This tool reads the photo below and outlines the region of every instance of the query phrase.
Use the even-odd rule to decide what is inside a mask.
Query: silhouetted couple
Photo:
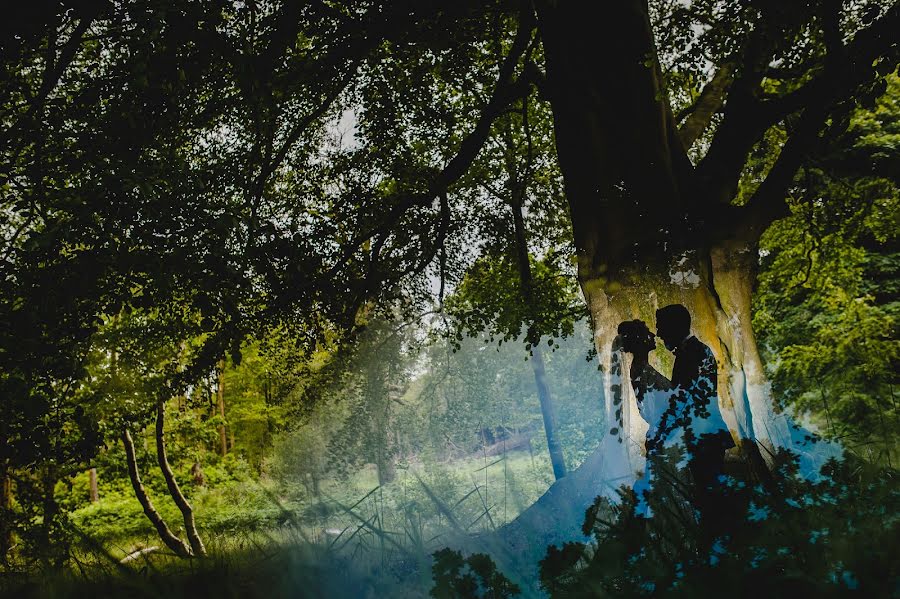
[[[648,469],[635,486],[638,495],[653,482],[649,458],[662,453],[665,448],[680,445],[684,448],[688,468],[694,480],[694,500],[701,513],[701,524],[718,531],[725,515],[723,505],[716,505],[720,482],[719,477],[723,472],[725,451],[735,445],[719,410],[717,391],[717,366],[712,350],[690,333],[691,317],[684,305],[674,304],[663,307],[656,312],[657,334],[675,357],[671,381],[651,366],[647,357],[656,347],[654,336],[643,321],[635,320],[621,323],[618,330],[622,349],[633,356],[630,374],[641,415],[649,425],[646,440]]]

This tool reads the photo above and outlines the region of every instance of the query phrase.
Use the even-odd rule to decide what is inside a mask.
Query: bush
[[[437,599],[476,599],[482,597],[494,599],[503,599],[521,594],[520,588],[500,573],[489,556],[479,553],[463,558],[460,552],[449,549],[443,549],[434,553],[434,562],[432,571],[435,583],[430,594]]]
[[[822,470],[819,482],[798,479],[795,458],[784,452],[776,458],[775,486],[767,489],[750,481],[729,476],[721,491],[721,503],[733,517],[721,536],[713,538],[701,528],[687,488],[676,484],[657,484],[646,497],[654,515],[650,520],[633,516],[636,498],[631,490],[621,489],[621,503],[614,505],[600,498],[585,515],[584,532],[593,536],[591,544],[572,543],[559,548],[551,546],[541,564],[541,584],[553,596],[640,596],[658,594],[695,597],[710,594],[780,596],[839,596],[855,591],[864,596],[892,596],[900,587],[898,516],[900,512],[900,490],[894,470],[877,469],[851,457],[842,462],[830,461]],[[667,458],[668,463],[656,467],[674,466],[676,458]]]

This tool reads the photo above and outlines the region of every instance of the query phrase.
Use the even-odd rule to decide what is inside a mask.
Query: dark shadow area
[[[697,597],[709,594],[743,597],[770,597],[896,596],[900,573],[895,557],[898,548],[896,516],[900,491],[894,470],[878,469],[854,458],[828,462],[820,482],[812,482],[797,476],[797,460],[787,452],[778,454],[773,474],[775,485],[770,491],[736,473],[726,476],[717,494],[716,510],[721,516],[712,532],[700,509],[704,502],[688,479],[689,470],[677,467],[683,456],[678,450],[652,456],[653,467],[659,474],[658,482],[644,493],[643,499],[655,514],[650,519],[635,515],[638,499],[632,490],[622,488],[618,505],[600,498],[585,515],[584,532],[592,536],[591,542],[551,546],[541,565],[541,585],[552,597],[631,596],[655,595]]]

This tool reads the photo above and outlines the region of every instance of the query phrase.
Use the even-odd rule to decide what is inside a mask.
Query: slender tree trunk
[[[220,440],[220,456],[225,457],[228,450],[225,423],[224,379],[225,360],[223,358],[219,363],[217,385],[217,404],[218,414],[222,420],[218,428]]]
[[[547,437],[548,448],[554,475],[556,480],[563,478],[567,473],[564,457],[556,428],[555,410],[546,380],[545,369],[542,352],[539,347],[533,347],[530,359],[540,403],[545,432]]]
[[[375,440],[373,450],[373,460],[376,466],[379,484],[384,485],[396,479],[396,471],[394,463],[394,449],[391,445],[391,374],[385,370],[386,365],[373,362],[366,367],[366,390],[368,406],[371,416],[371,432]]]
[[[183,516],[186,533],[194,556],[206,556],[206,550],[197,530],[194,519],[193,509],[181,491],[167,458],[164,434],[164,426],[165,410],[164,401],[159,401],[157,405],[156,434],[156,444],[158,463],[166,483],[169,492]]]
[[[8,555],[12,547],[13,542],[12,533],[13,529],[12,524],[12,480],[9,471],[9,459],[3,458],[0,462],[0,563],[7,563],[8,559]]]
[[[56,569],[60,568],[65,560],[63,545],[54,538],[55,529],[59,524],[60,508],[55,499],[55,488],[59,478],[57,467],[52,462],[46,464],[41,475],[42,507],[41,541],[43,558],[46,563]]]
[[[532,346],[530,361],[535,381],[536,389],[540,404],[548,448],[555,479],[559,480],[568,474],[556,424],[555,408],[546,378],[544,360],[539,344]],[[513,193],[511,207],[513,216],[516,247],[516,257],[519,273],[522,298],[526,304],[531,305],[533,301],[532,276],[522,209],[524,190],[520,193]]]
[[[88,472],[89,476],[90,500],[91,503],[95,503],[99,501],[98,481],[97,476],[97,471],[95,467],[91,467]]]
[[[144,513],[152,523],[161,539],[167,547],[180,557],[188,558],[193,556],[190,547],[182,540],[173,533],[164,520],[154,507],[142,483],[139,473],[134,444],[128,429],[123,429],[121,438],[125,449],[129,475],[134,492],[143,509]]]

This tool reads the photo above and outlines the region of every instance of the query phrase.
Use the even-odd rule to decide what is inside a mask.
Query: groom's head
[[[680,304],[671,304],[657,310],[656,314],[657,330],[657,334],[663,341],[668,350],[674,350],[690,333],[691,316],[686,307]]]

